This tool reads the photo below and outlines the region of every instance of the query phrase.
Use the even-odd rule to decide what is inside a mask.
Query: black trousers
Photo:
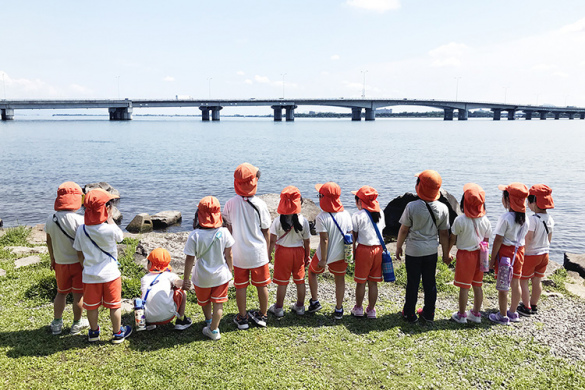
[[[404,308],[404,315],[411,317],[415,314],[419,286],[422,277],[423,288],[424,292],[424,301],[423,314],[426,319],[433,320],[434,316],[437,293],[435,276],[438,257],[437,253],[431,255],[418,257],[406,255],[405,260],[405,264],[407,276],[406,294]]]

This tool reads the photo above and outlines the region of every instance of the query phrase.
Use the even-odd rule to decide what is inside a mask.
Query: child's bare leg
[[[356,283],[356,306],[358,307],[362,307],[365,294],[365,282],[359,282],[361,283]]]
[[[121,308],[118,308],[114,309],[110,309],[110,318],[112,323],[112,327],[113,333],[117,333],[120,331],[121,325]]]
[[[210,326],[210,330],[214,330],[218,329],[219,323],[222,317],[223,313],[223,303],[215,303],[214,301],[213,306],[213,311],[212,322]]]
[[[183,290],[179,290],[183,297],[181,303],[181,305],[177,308],[177,312],[181,318],[182,317],[183,317],[185,313],[186,303],[186,294]]]
[[[236,300],[238,308],[238,311],[241,317],[246,317],[247,314],[246,309],[246,299],[247,287],[243,287],[245,288],[236,288]]]
[[[95,310],[87,310],[87,317],[90,325],[90,329],[95,330],[99,329],[98,328],[98,320],[99,314],[98,309],[93,309]]]
[[[508,292],[506,291],[498,291],[498,299],[500,315],[503,316],[507,316],[507,312],[508,306],[507,307],[508,299]]]
[[[67,294],[60,293],[58,292],[55,297],[54,302],[54,319],[58,319],[62,318],[63,314],[66,304],[66,300]]]
[[[212,319],[212,307],[210,303],[208,303],[204,306],[201,306],[204,316],[206,321],[210,319]]]
[[[373,309],[375,306],[377,302],[378,294],[378,283],[375,281],[368,281],[368,300],[369,300],[368,304],[369,308]]]
[[[468,301],[468,297],[469,289],[467,288],[460,288],[459,295],[459,313],[465,314]]]
[[[306,287],[304,281],[302,281],[304,282],[296,285],[297,291],[297,305],[300,306],[304,306],[305,299],[306,293]]]
[[[269,297],[268,288],[267,286],[257,286],[258,297],[259,301],[259,309],[262,315],[267,315],[268,301]]]
[[[276,305],[277,307],[282,308],[284,304],[285,294],[286,296],[287,285],[279,285],[277,286]]]
[[[74,317],[74,321],[78,321],[81,319],[83,310],[83,294],[81,293],[73,293],[73,306],[72,306]]]
[[[530,299],[530,301],[531,307],[538,304],[539,299],[541,295],[542,291],[541,277],[535,277],[533,278],[532,279],[532,293]]]
[[[482,286],[473,286],[474,299],[473,310],[475,312],[479,312],[481,308],[483,301],[483,291]]]
[[[523,304],[527,307],[530,307],[530,297],[529,280],[527,279],[522,279],[520,280],[521,292],[521,296]],[[534,287],[534,282],[533,284],[533,289]]]
[[[520,280],[518,279],[512,279],[511,288],[512,289],[511,296],[510,312],[515,312],[517,311],[517,307],[520,301],[521,297]]]
[[[318,287],[317,274],[313,273],[314,272],[309,272],[309,279],[308,277],[309,282],[309,286],[311,295],[311,299],[314,301],[318,301]]]
[[[340,310],[343,306],[343,302],[345,290],[345,274],[334,274],[335,278],[336,292],[336,308]]]

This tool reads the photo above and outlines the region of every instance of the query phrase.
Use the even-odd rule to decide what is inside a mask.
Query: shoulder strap
[[[545,221],[543,219],[542,222],[544,226],[547,236],[550,234],[549,231],[548,226],[547,226]],[[539,219],[541,219],[540,215],[539,215],[535,213],[534,215]]]
[[[332,213],[329,212],[329,214],[333,220],[335,224],[339,230],[342,236],[342,238],[345,234],[342,230],[334,217]]]
[[[62,227],[59,222],[57,217],[55,213],[53,216],[53,222],[55,222],[55,223],[65,236],[66,236],[72,241],[74,241],[74,238],[69,235]]]
[[[210,244],[202,253],[197,256],[198,259],[202,258],[204,255],[208,253],[217,239],[221,238],[222,234],[222,233],[219,229],[214,236],[211,243]]]
[[[516,237],[514,254],[512,260],[512,266],[514,265],[516,256],[519,247],[518,243],[519,244],[520,235],[522,232],[524,227],[524,223],[520,228]]]
[[[262,220],[261,215],[257,207],[251,202],[249,198],[245,197],[244,199],[247,203],[251,205],[258,215],[260,222],[260,227],[262,230]]]
[[[151,283],[147,290],[143,299],[143,303],[146,303],[147,298],[154,284],[155,285],[157,283],[157,279],[162,275],[162,271],[161,273],[159,273]]]
[[[84,223],[83,228],[85,234],[94,245],[102,252],[108,256],[113,260],[115,261],[118,266],[120,266],[120,264],[116,258],[108,252],[102,249],[90,236],[89,236]]]
[[[384,251],[387,251],[384,241],[380,232],[378,228],[376,223],[374,223],[371,213],[370,214],[369,210],[364,209],[369,217],[372,223],[377,235],[381,245],[382,246]]]
[[[438,231],[438,226],[437,224],[435,215],[431,208],[427,202],[423,200],[423,201],[429,212],[430,213],[434,224],[437,228]]]
[[[471,218],[473,225],[474,225],[475,231],[477,235],[480,240],[480,242],[483,241],[484,237],[482,237],[476,224],[475,218]]]
[[[276,241],[277,242],[279,241],[287,235],[288,235],[288,233],[292,230],[293,230],[294,227],[292,225],[291,228],[285,232],[282,236],[278,237]]]

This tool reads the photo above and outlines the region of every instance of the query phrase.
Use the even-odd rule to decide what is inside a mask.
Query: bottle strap
[[[217,239],[221,238],[222,234],[222,233],[219,229],[214,236],[211,243],[210,244],[202,253],[197,255],[198,260],[199,259],[209,252],[212,247],[214,243]]]
[[[545,230],[547,234],[548,237],[549,233],[550,235],[549,230],[547,226],[545,221],[543,219],[542,222],[544,226]],[[539,219],[541,219],[541,217],[537,214],[533,214]]]
[[[247,203],[251,205],[254,210],[255,210],[258,215],[260,222],[260,229],[262,229],[262,220],[261,215],[257,207],[252,203],[248,197],[243,197],[243,198]]]
[[[345,235],[345,234],[340,227],[336,220],[332,214],[332,213],[329,212],[329,214],[333,220],[335,224],[340,232],[342,237]]]
[[[162,271],[161,273],[159,273],[151,283],[147,290],[143,299],[143,304],[145,304],[148,297],[149,293],[154,285],[157,283],[157,279],[162,275]]]
[[[369,210],[364,209],[369,217],[372,223],[377,235],[381,245],[382,246],[384,251],[387,251],[383,238],[378,228],[376,223],[374,223],[373,218]]]
[[[276,243],[277,243],[289,233],[293,228],[291,225],[291,228],[284,233],[283,235],[278,238],[277,237]]]
[[[427,202],[423,200],[423,201],[429,212],[432,218],[432,220],[437,229],[437,231],[439,230],[438,227],[436,220],[436,217],[434,213],[431,208]]]
[[[118,266],[120,266],[120,264],[118,260],[112,255],[108,252],[102,249],[102,248],[89,236],[84,223],[83,228],[85,234],[94,245],[102,252],[108,256],[113,260],[115,261]]]
[[[53,221],[65,236],[66,236],[72,241],[74,241],[74,238],[69,235],[62,227],[59,222],[57,217],[55,213],[53,216]]]

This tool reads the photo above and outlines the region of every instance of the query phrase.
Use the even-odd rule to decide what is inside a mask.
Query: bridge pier
[[[525,118],[526,120],[530,120],[532,119],[533,111],[529,110],[524,111],[525,113]]]
[[[468,110],[466,109],[458,109],[458,119],[459,121],[463,121],[468,120]]]
[[[357,107],[353,107],[352,110],[352,121],[361,121],[362,108]]]
[[[554,114],[554,118],[555,120],[559,120],[560,118],[561,113],[559,112],[555,112]]]
[[[493,120],[495,121],[499,121],[501,118],[501,114],[502,110],[500,109],[492,109],[493,113]]]
[[[570,120],[574,120],[575,114],[574,112],[569,112],[570,113],[567,113],[569,121]]]
[[[208,107],[202,107],[204,106],[198,108],[202,111],[202,121],[208,121],[210,120],[210,116],[209,114],[210,108]]]
[[[444,120],[447,121],[452,121],[453,119],[454,114],[454,109],[450,108],[445,108],[444,111]]]
[[[375,109],[371,108],[366,108],[365,111],[365,120],[368,121],[374,121],[375,119]]]
[[[546,119],[548,112],[546,111],[541,111],[539,112],[540,116],[540,120],[546,120]]]
[[[282,106],[277,106],[275,105],[270,107],[274,110],[274,121],[278,121],[278,122],[282,121]]]
[[[1,120],[4,121],[13,120],[14,118],[14,109],[10,109],[9,108],[5,109],[1,109]]]
[[[110,106],[109,111],[110,120],[115,121],[122,121],[131,120],[132,118],[132,107],[111,107]]]
[[[298,107],[295,105],[290,105],[288,106],[284,106],[285,109],[286,121],[294,121],[294,109]]]
[[[580,118],[581,120],[585,119],[585,113],[583,112],[581,113],[580,114]]]
[[[220,110],[224,107],[218,106],[214,107],[211,107],[212,121],[220,121]]]
[[[515,118],[516,110],[511,109],[509,110],[508,111],[507,119],[510,120],[515,120]]]

